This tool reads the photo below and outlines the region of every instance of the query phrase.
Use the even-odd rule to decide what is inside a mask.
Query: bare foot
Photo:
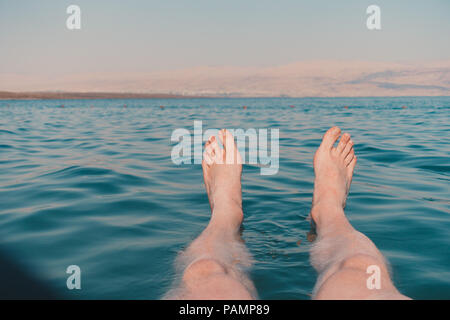
[[[340,136],[341,130],[337,127],[333,127],[325,133],[321,144],[315,154],[314,159],[314,167],[315,177],[312,209],[311,211],[312,217],[316,223],[320,222],[319,212],[333,214],[343,213],[343,210],[352,180],[353,173],[357,160],[354,153],[353,144],[349,134],[344,132],[336,148],[334,144]],[[327,210],[313,210],[320,205],[327,207]],[[337,208],[341,210],[332,210]]]
[[[205,146],[202,164],[204,181],[210,204],[212,215],[211,222],[223,224],[237,231],[243,219],[242,204],[241,179],[242,167],[242,159],[238,151],[233,137],[229,131],[224,129],[219,132],[219,139],[223,146],[222,150],[214,136],[210,137]]]

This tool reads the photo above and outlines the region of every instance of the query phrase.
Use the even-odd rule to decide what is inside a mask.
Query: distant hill
[[[192,68],[150,72],[103,72],[63,74],[56,76],[47,76],[31,74],[0,72],[0,91],[23,92],[19,94],[22,98],[115,98],[206,97],[315,97],[414,96],[450,96],[450,60],[417,62],[389,62],[342,60],[315,60],[313,61],[301,61],[285,65],[253,67],[225,66],[198,66]],[[139,94],[135,92],[146,92],[150,94]],[[153,94],[158,92],[167,94]]]

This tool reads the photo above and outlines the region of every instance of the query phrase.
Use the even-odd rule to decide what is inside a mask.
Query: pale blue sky
[[[237,0],[163,0],[159,1],[143,0],[41,0],[0,0],[0,72],[31,73],[51,76],[55,73],[106,71],[152,71],[209,65],[260,66],[280,65],[302,60],[321,59],[342,59],[380,61],[445,60],[450,59],[450,0],[444,0],[383,0],[341,0],[309,0],[257,0],[253,1]],[[82,31],[70,31],[66,29],[65,22],[67,18],[66,9],[69,4],[78,4],[82,11]],[[369,31],[366,27],[366,7],[374,3],[381,7],[382,31]]]

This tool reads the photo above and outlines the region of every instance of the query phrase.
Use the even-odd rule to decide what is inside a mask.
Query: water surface
[[[171,134],[177,127],[193,130],[194,120],[203,120],[203,128],[278,128],[280,132],[280,167],[277,175],[261,176],[259,167],[246,165],[243,172],[244,240],[256,261],[250,273],[262,299],[309,299],[317,276],[309,263],[308,221],[313,185],[312,157],[324,131],[332,125],[338,125],[353,136],[358,162],[346,210],[352,225],[372,239],[391,263],[394,282],[401,292],[414,298],[450,298],[450,186],[450,98],[428,98],[238,99],[10,101],[0,101],[0,240],[2,253],[48,284],[59,295],[71,298],[106,298],[159,299],[169,287],[174,276],[173,261],[179,251],[197,236],[209,221],[209,207],[202,183],[202,171],[198,164],[175,166],[171,160]],[[73,264],[80,266],[82,273],[82,290],[70,292],[66,287],[66,267]]]

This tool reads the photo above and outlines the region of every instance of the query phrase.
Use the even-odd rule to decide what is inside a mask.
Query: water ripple
[[[47,101],[10,101],[8,108],[0,107],[0,204],[1,243],[15,252],[20,261],[34,270],[41,270],[44,278],[64,296],[67,265],[78,264],[84,272],[85,282],[80,298],[160,298],[174,277],[173,262],[178,252],[199,234],[209,220],[209,206],[202,182],[202,169],[196,164],[177,166],[171,162],[171,132],[179,127],[193,131],[193,120],[203,120],[203,128],[276,128],[280,130],[280,167],[277,176],[262,176],[258,165],[245,165],[243,171],[243,204],[245,215],[242,236],[255,259],[251,274],[261,298],[280,299],[309,299],[315,280],[315,273],[309,262],[308,221],[313,185],[312,159],[324,131],[334,124],[352,134],[359,159],[346,210],[353,225],[372,239],[391,263],[395,283],[402,292],[414,298],[450,298],[449,258],[450,200],[449,167],[450,141],[448,135],[450,98],[431,98],[370,98],[240,99]]]

